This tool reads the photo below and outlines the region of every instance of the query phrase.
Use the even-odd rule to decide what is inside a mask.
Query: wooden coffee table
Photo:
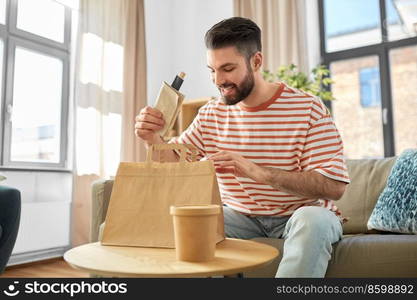
[[[225,240],[217,244],[215,256],[214,260],[207,262],[189,262],[177,261],[175,255],[175,249],[157,248],[135,247],[103,246],[99,242],[87,244],[73,248],[64,254],[64,258],[69,264],[75,268],[97,275],[112,277],[207,277],[236,274],[251,270],[265,265],[271,262],[279,253],[277,249],[271,246],[253,241],[227,238]]]

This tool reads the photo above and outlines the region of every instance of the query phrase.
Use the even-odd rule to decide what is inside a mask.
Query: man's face
[[[207,62],[211,75],[212,80],[219,90],[225,104],[229,105],[233,105],[245,99],[251,92],[254,86],[254,77],[252,69],[246,62],[245,57],[240,54],[234,46],[224,47],[226,48],[212,49],[207,51]]]

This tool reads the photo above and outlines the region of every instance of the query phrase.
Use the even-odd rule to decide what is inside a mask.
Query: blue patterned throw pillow
[[[395,232],[400,233],[417,234],[417,149],[410,149],[404,151],[397,159],[393,167],[387,180],[387,183],[377,202],[375,207],[368,221],[367,225],[368,229],[375,229],[383,231]]]

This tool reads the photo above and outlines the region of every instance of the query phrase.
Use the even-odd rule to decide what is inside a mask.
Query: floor
[[[5,271],[0,276],[0,278],[65,278],[84,278],[89,277],[89,274],[87,273],[73,268],[64,261],[63,258],[57,258],[44,261],[37,262],[21,265],[7,267]]]

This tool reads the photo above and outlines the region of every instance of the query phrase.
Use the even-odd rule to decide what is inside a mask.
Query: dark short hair
[[[240,54],[242,54],[248,61],[254,54],[262,49],[261,42],[261,30],[252,20],[240,17],[233,17],[221,21],[210,28],[205,35],[205,44],[207,49],[217,49],[231,46],[235,46]]]

